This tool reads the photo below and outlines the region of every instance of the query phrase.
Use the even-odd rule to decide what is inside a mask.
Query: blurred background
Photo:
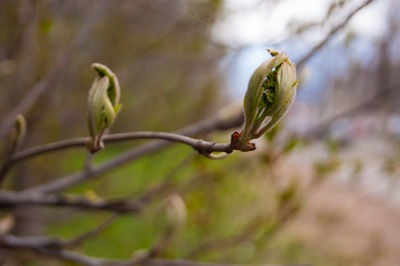
[[[96,74],[89,66],[95,62],[107,65],[120,79],[123,108],[111,130],[112,133],[144,130],[173,131],[200,120],[211,117],[221,108],[242,100],[252,71],[269,56],[266,48],[284,50],[298,66],[299,89],[297,98],[286,119],[275,129],[257,142],[258,150],[250,153],[235,153],[225,160],[211,161],[195,154],[192,149],[179,145],[143,158],[67,191],[72,194],[96,195],[107,198],[126,196],[134,198],[168,179],[186,203],[189,220],[163,254],[170,258],[184,258],[212,262],[241,263],[312,263],[316,265],[400,265],[400,106],[400,2],[396,0],[374,0],[360,10],[336,32],[331,32],[365,1],[357,0],[140,0],[129,1],[58,0],[0,0],[0,121],[5,121],[9,113],[33,88],[42,87],[35,103],[25,113],[29,130],[23,148],[63,139],[88,135],[86,125],[87,92]],[[160,202],[156,202],[140,215],[123,215],[98,236],[85,242],[77,251],[107,258],[129,258],[135,251],[151,247],[162,233],[158,215]],[[85,232],[107,217],[109,213],[38,207],[22,207],[14,210],[0,210],[0,218],[13,217],[15,221],[12,231],[17,235],[49,235],[69,238]],[[41,155],[17,165],[7,176],[5,189],[20,190],[82,170],[87,152],[81,148]],[[26,252],[3,250],[0,260],[1,265],[72,265]],[[95,163],[101,163],[143,142],[133,141],[109,145],[95,157]],[[231,131],[202,136],[209,139],[229,141]],[[304,57],[328,36],[332,37],[308,58]],[[7,145],[7,134],[3,132],[0,147],[3,151]]]

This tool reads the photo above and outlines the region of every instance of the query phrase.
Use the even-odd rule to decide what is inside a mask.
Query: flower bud
[[[291,105],[295,97],[297,85],[295,65],[291,62],[285,53],[269,50],[272,57],[257,68],[250,79],[244,102],[245,124],[244,128],[239,137],[239,141],[242,146],[249,146],[249,150],[255,146],[248,141],[259,137],[277,124],[285,114]]]
[[[176,194],[171,194],[166,200],[166,212],[167,224],[170,229],[177,229],[181,227],[185,224],[187,218],[187,214],[185,202],[183,200],[180,196]]]
[[[19,146],[25,138],[26,134],[26,121],[24,116],[20,114],[18,114],[15,118],[15,142],[17,146]]]
[[[88,148],[93,152],[102,148],[101,138],[105,130],[111,126],[114,121],[116,116],[121,108],[121,104],[119,104],[120,93],[120,89],[118,81],[114,73],[110,69],[103,65],[96,63],[91,65],[98,73],[100,77],[96,77],[89,91],[88,104],[88,127],[90,135],[92,139],[91,143],[88,144]]]
[[[11,214],[9,214],[7,215],[1,219],[0,220],[0,236],[8,233],[12,230],[15,225],[15,217]]]

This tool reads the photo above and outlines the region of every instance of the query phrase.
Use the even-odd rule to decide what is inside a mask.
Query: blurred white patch
[[[299,23],[308,22],[319,22],[323,20],[326,14],[332,0],[284,0],[280,1],[264,2],[257,0],[249,0],[245,1],[235,0],[226,0],[223,19],[216,23],[213,33],[215,39],[220,42],[226,43],[232,46],[238,46],[259,44],[266,43],[276,43],[282,41],[289,36],[288,23],[293,20]],[[352,19],[349,26],[353,31],[366,37],[379,38],[384,33],[386,26],[386,16],[388,8],[390,5],[389,0],[383,0],[379,1],[375,1],[355,15]],[[320,40],[329,29],[341,21],[353,10],[366,0],[356,0],[349,3],[340,14],[334,15],[332,24],[327,27],[309,32],[305,37],[308,41],[313,42]]]

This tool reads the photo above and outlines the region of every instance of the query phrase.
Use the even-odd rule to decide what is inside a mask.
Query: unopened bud
[[[166,200],[166,215],[168,227],[171,229],[177,229],[181,227],[185,224],[187,216],[186,207],[186,206],[183,200],[179,195],[175,194],[169,196]]]
[[[244,102],[245,124],[244,128],[239,137],[238,142],[245,150],[247,146],[251,147],[250,140],[257,138],[271,129],[282,119],[291,105],[295,97],[297,85],[295,65],[291,62],[285,53],[271,50],[268,50],[272,57],[257,68],[250,79]]]
[[[23,115],[19,114],[16,117],[15,126],[13,131],[14,131],[13,136],[16,146],[18,146],[22,143],[25,138],[27,130],[26,121]]]
[[[89,91],[88,104],[88,127],[90,135],[92,139],[91,143],[88,144],[88,148],[93,152],[102,148],[101,138],[104,131],[112,125],[121,107],[119,103],[120,91],[119,83],[114,73],[110,69],[103,65],[96,63],[91,66],[98,72],[99,77],[96,77]]]
[[[0,220],[0,236],[4,234],[9,233],[15,225],[15,219],[13,215],[11,214],[9,214],[7,215],[1,219]]]

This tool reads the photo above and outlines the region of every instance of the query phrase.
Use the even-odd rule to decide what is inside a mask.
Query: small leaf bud
[[[89,142],[87,146],[91,152],[99,151],[103,145],[101,141],[101,138],[105,130],[111,126],[115,119],[121,107],[119,103],[120,93],[120,89],[118,80],[113,72],[107,67],[100,64],[96,63],[91,65],[98,73],[100,77],[96,77],[89,91],[88,104],[88,125],[89,133],[92,139],[90,144]]]
[[[232,136],[237,149],[245,151],[255,149],[255,145],[248,141],[259,137],[267,132],[277,124],[284,116],[294,100],[298,83],[296,77],[296,68],[285,53],[272,50],[268,50],[272,57],[260,65],[251,76],[248,86],[244,101],[245,125],[241,133],[236,132],[236,136]]]

